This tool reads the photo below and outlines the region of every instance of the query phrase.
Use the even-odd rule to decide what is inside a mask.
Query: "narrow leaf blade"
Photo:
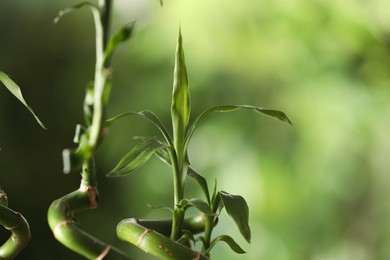
[[[205,214],[211,216],[215,215],[212,211],[207,203],[202,200],[197,198],[193,198],[193,199],[187,201],[187,204],[192,206],[199,210],[200,211]]]
[[[172,98],[171,111],[173,131],[175,146],[178,152],[182,151],[184,142],[185,132],[189,120],[190,114],[190,101],[188,85],[188,79],[182,42],[182,37],[179,29],[175,59],[174,78]]]
[[[200,174],[193,169],[194,168],[189,167],[187,172],[188,176],[192,177],[200,186],[205,195],[208,202],[210,205],[210,196],[208,187],[207,182],[207,180]]]
[[[27,108],[31,113],[40,126],[44,129],[47,129],[38,117],[34,112],[30,106],[28,105],[23,96],[20,88],[16,83],[3,72],[0,71],[0,82],[2,82],[7,89]]]
[[[232,237],[225,235],[221,235],[217,237],[216,237],[212,242],[208,251],[208,252],[215,246],[217,242],[222,241],[229,245],[230,248],[235,252],[239,254],[243,254],[246,253],[234,240]]]
[[[167,149],[162,149],[157,151],[156,151],[155,155],[162,161],[170,166],[172,166],[171,159],[169,155],[169,151],[168,153]]]
[[[144,165],[157,150],[162,149],[166,147],[166,145],[162,143],[155,139],[151,139],[137,145],[128,153],[124,156],[111,172],[106,175],[109,177],[116,177],[125,176],[131,173],[135,170]]]
[[[199,123],[204,117],[212,112],[230,112],[235,111],[239,109],[242,109],[253,110],[258,113],[273,117],[289,124],[292,125],[292,123],[288,117],[284,112],[277,110],[272,109],[253,106],[245,105],[223,105],[221,106],[217,106],[209,108],[205,110],[196,118],[188,129],[186,134],[185,143],[185,147],[187,147],[190,140],[196,128]]]
[[[250,243],[251,237],[251,231],[249,225],[249,209],[247,204],[245,200],[242,196],[237,195],[233,195],[223,191],[220,191],[220,196],[228,214],[233,220],[237,226],[240,232],[249,244]]]
[[[165,127],[155,114],[153,112],[146,110],[138,112],[128,112],[120,114],[105,121],[105,127],[109,128],[112,126],[121,119],[128,116],[137,115],[144,117],[151,121],[160,131],[164,137],[168,144],[169,143],[173,147],[173,143],[171,138],[168,132]]]

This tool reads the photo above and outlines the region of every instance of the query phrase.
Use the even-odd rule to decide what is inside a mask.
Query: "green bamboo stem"
[[[104,116],[104,108],[105,110],[103,99],[104,90],[105,88],[107,79],[109,75],[109,70],[104,65],[104,52],[107,40],[109,29],[103,26],[109,26],[111,1],[109,0],[105,0],[103,1],[99,1],[100,5],[100,13],[93,12],[95,19],[96,47],[96,55],[95,70],[94,85],[93,108],[94,106],[91,128],[90,126],[90,131],[89,144],[92,151],[96,149],[100,140]],[[106,6],[105,3],[109,3]]]
[[[79,150],[88,152],[83,154],[83,168],[81,173],[82,181],[79,189],[53,202],[48,211],[48,221],[56,239],[70,249],[83,256],[89,259],[130,259],[124,253],[101,241],[84,231],[80,228],[75,220],[74,214],[83,211],[96,208],[98,205],[98,191],[93,157],[102,139],[102,134],[105,109],[105,91],[107,87],[107,82],[111,74],[108,68],[110,61],[104,59],[104,54],[109,34],[110,18],[112,0],[99,0],[99,9],[92,8],[92,12],[95,20],[96,46],[96,57],[93,96],[93,110],[92,121],[87,131],[87,142],[80,143]]]
[[[118,260],[116,259],[131,259],[119,250],[95,238],[79,228],[77,221],[73,214],[83,211],[96,208],[98,204],[98,192],[96,186],[88,186],[83,182],[82,182],[79,189],[53,202],[50,207],[48,213],[48,219],[49,225],[53,232],[55,238],[68,248],[89,259],[109,259]]]
[[[154,230],[159,233],[163,235],[168,237],[171,233],[172,219],[162,220],[137,219],[134,219],[135,223],[136,222],[140,225],[146,228]],[[193,234],[198,234],[205,231],[205,218],[204,214],[200,214],[202,215],[186,218],[185,218],[182,224],[183,229],[189,231]]]
[[[211,242],[211,237],[214,225],[213,224],[214,220],[214,216],[205,216],[205,228],[204,239],[203,243],[202,252],[204,252],[210,248]],[[205,254],[209,257],[209,253]]]
[[[182,260],[186,259],[201,260],[205,260],[209,259],[209,258],[183,245],[171,240],[171,239],[153,230],[140,225],[140,222],[135,219],[125,219],[120,222],[117,226],[117,234],[118,238],[122,240],[130,243],[135,245],[139,248],[148,253],[161,258],[162,259],[173,259]]]
[[[184,210],[179,207],[180,202],[183,198],[184,191],[184,187],[182,179],[183,175],[182,174],[182,169],[179,164],[178,160],[177,151],[176,149],[169,149],[170,158],[172,163],[173,171],[173,175],[174,197],[174,208],[172,224],[171,229],[171,234],[170,238],[175,241],[181,237],[182,227],[185,215]]]
[[[0,259],[14,259],[24,248],[30,240],[31,236],[30,229],[28,223],[24,217],[20,213],[16,212],[11,209],[7,207],[8,202],[7,197],[4,191],[0,187],[0,224],[4,226],[8,230],[12,233],[10,237],[0,248]]]

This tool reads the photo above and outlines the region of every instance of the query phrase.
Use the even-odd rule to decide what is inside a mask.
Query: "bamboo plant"
[[[0,259],[12,259],[16,257],[24,248],[29,242],[31,237],[31,233],[29,225],[27,221],[21,213],[15,211],[8,207],[8,198],[4,190],[0,186],[0,223],[4,228],[8,230],[12,233],[8,240],[4,244],[0,246]],[[31,107],[26,102],[18,85],[7,75],[3,72],[0,71],[0,81],[32,114],[41,127],[45,129],[45,127],[33,111]]]
[[[54,22],[58,22],[62,16],[80,8],[88,8],[92,11],[95,27],[95,37],[96,53],[95,72],[93,84],[87,86],[83,109],[85,120],[85,126],[77,125],[74,142],[78,144],[77,149],[67,149],[63,150],[64,173],[81,170],[81,183],[78,189],[54,201],[48,209],[48,222],[56,239],[73,251],[89,259],[130,259],[124,253],[108,244],[99,240],[81,229],[75,217],[76,213],[96,208],[98,204],[99,194],[97,185],[94,156],[105,135],[104,124],[105,114],[111,87],[112,72],[110,66],[111,57],[118,44],[130,38],[134,27],[134,23],[127,24],[111,37],[110,31],[112,0],[99,0],[98,4],[84,2],[70,8],[60,11]]]
[[[229,112],[241,109],[252,110],[259,113],[273,117],[291,124],[287,116],[282,111],[246,105],[227,105],[212,107],[205,110],[190,123],[190,100],[188,79],[181,33],[179,29],[175,59],[174,77],[171,107],[171,117],[173,133],[169,133],[167,129],[154,113],[150,111],[130,112],[119,115],[106,121],[106,126],[110,127],[121,118],[131,115],[139,115],[148,119],[160,130],[162,137],[141,137],[141,142],[132,149],[125,155],[108,175],[110,177],[120,177],[128,175],[146,163],[153,154],[172,168],[173,176],[173,186],[174,193],[172,213],[172,221],[163,222],[136,219],[132,218],[123,220],[117,225],[117,234],[120,239],[135,245],[146,252],[164,259],[210,259],[210,252],[217,242],[222,241],[228,244],[233,251],[240,254],[245,252],[229,235],[212,236],[212,232],[218,220],[219,215],[224,208],[237,226],[240,232],[246,241],[250,243],[251,235],[249,224],[249,210],[245,199],[241,196],[231,194],[225,191],[219,191],[216,183],[211,194],[207,180],[191,166],[188,153],[188,145],[195,130],[202,119],[211,112]],[[186,198],[184,194],[187,175],[196,180],[204,194],[205,198]],[[191,207],[195,208],[200,212],[199,216],[185,218],[186,212]],[[199,241],[202,243],[201,251],[197,252],[191,249],[191,245]],[[201,231],[202,235],[194,236]],[[166,225],[171,225],[170,230]]]
[[[245,253],[230,236],[224,235],[213,238],[212,231],[217,223],[220,212],[224,207],[237,225],[244,238],[249,242],[251,236],[248,222],[249,214],[248,206],[242,197],[218,190],[216,183],[211,194],[206,179],[191,167],[187,151],[190,139],[200,121],[212,111],[227,112],[239,109],[249,109],[291,123],[286,115],[280,111],[244,105],[232,105],[212,107],[204,111],[190,124],[190,101],[187,75],[181,33],[179,32],[176,54],[171,112],[173,131],[172,136],[163,124],[153,112],[147,110],[138,112],[129,112],[107,119],[105,114],[111,87],[112,71],[110,67],[111,56],[118,44],[130,38],[134,28],[134,23],[127,24],[111,37],[110,31],[112,0],[100,0],[98,5],[88,2],[84,2],[60,12],[55,21],[58,22],[62,16],[79,8],[87,7],[91,9],[95,23],[96,39],[96,64],[93,84],[87,86],[83,109],[85,125],[77,125],[74,142],[78,144],[77,148],[63,150],[64,172],[82,171],[80,188],[54,201],[48,211],[48,221],[55,237],[68,248],[89,259],[131,259],[126,254],[82,230],[75,218],[76,213],[98,207],[98,192],[94,156],[108,129],[120,119],[130,115],[139,115],[151,121],[162,132],[162,137],[141,137],[141,142],[128,153],[107,176],[112,177],[125,176],[144,165],[153,154],[169,165],[173,169],[174,190],[173,217],[168,220],[125,219],[117,225],[117,234],[119,239],[132,243],[147,252],[164,259],[209,259],[211,250],[218,241],[226,242],[236,253]],[[196,198],[188,199],[184,196],[186,176],[194,178],[199,184],[205,195],[205,199]],[[192,206],[200,211],[199,215],[186,217],[186,212]],[[190,245],[200,240],[203,244],[200,252],[193,250]]]

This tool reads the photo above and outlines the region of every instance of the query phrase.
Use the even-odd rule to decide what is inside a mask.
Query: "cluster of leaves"
[[[187,199],[182,196],[178,200],[173,211],[173,219],[178,211],[185,212],[188,208],[193,207],[200,211],[205,216],[205,235],[199,237],[195,240],[193,235],[181,230],[181,235],[194,241],[203,241],[202,253],[209,255],[210,251],[218,241],[224,241],[237,253],[244,253],[240,246],[229,236],[223,234],[211,240],[211,233],[223,208],[225,208],[228,214],[232,219],[247,242],[251,240],[251,233],[248,221],[249,217],[249,211],[248,206],[244,198],[238,195],[233,195],[227,192],[217,190],[217,183],[211,195],[210,193],[207,180],[190,166],[187,150],[192,136],[200,121],[211,112],[229,112],[241,109],[253,110],[253,111],[273,117],[291,124],[287,116],[281,111],[246,105],[228,105],[212,107],[205,110],[190,123],[190,101],[187,72],[185,62],[181,34],[179,30],[179,33],[175,61],[174,80],[171,107],[171,114],[173,130],[172,136],[154,113],[150,111],[130,112],[119,115],[106,121],[106,127],[111,127],[117,120],[130,115],[139,115],[151,121],[160,131],[163,137],[146,137],[138,138],[142,141],[127,153],[107,176],[112,177],[119,177],[128,175],[143,165],[154,155],[173,168],[175,190],[179,190],[178,194],[182,194],[186,177],[188,176],[196,180],[205,196],[205,200],[198,198]]]

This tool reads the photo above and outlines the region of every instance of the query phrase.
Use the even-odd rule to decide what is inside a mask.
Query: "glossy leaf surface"
[[[228,214],[234,221],[243,237],[245,238],[248,243],[250,243],[251,237],[251,231],[249,225],[249,209],[247,204],[245,200],[242,196],[237,195],[233,195],[223,191],[220,191],[219,193],[222,201]]]
[[[110,177],[118,177],[127,175],[145,164],[156,151],[166,147],[166,145],[155,139],[150,139],[137,145],[128,153],[123,157],[117,165],[107,176]]]
[[[7,89],[27,108],[31,113],[42,128],[46,129],[46,128],[39,118],[37,116],[29,105],[28,105],[23,96],[20,88],[16,83],[3,72],[0,71],[0,82],[2,82]]]
[[[239,254],[243,254],[246,253],[234,240],[232,237],[225,235],[221,235],[217,237],[216,237],[212,242],[208,251],[208,252],[215,246],[217,242],[222,241],[229,245],[230,248],[235,252]]]
[[[210,205],[210,196],[208,188],[207,181],[203,176],[190,167],[189,166],[187,175],[193,178],[193,179],[197,181],[197,182],[200,186],[205,195],[208,202]]]
[[[173,143],[171,138],[168,132],[165,127],[155,114],[153,112],[146,110],[138,112],[129,112],[120,114],[105,121],[105,127],[110,127],[116,123],[119,120],[127,116],[135,115],[139,115],[146,118],[152,122],[160,131],[163,135],[165,139],[169,144],[173,146]]]
[[[292,126],[292,123],[288,117],[284,112],[277,110],[270,109],[247,105],[223,105],[221,106],[217,106],[209,108],[205,110],[196,118],[192,124],[188,129],[186,134],[185,147],[187,147],[190,139],[196,128],[199,122],[207,115],[212,112],[229,112],[234,111],[240,109],[245,109],[252,110],[258,113],[273,117],[280,120],[288,123]]]
[[[189,119],[190,115],[190,101],[188,85],[188,80],[186,67],[185,63],[184,52],[182,44],[182,37],[179,29],[179,33],[177,43],[175,59],[174,78],[172,98],[171,111],[172,122],[175,147],[178,153],[184,153],[183,149],[185,132]]]
[[[190,200],[187,200],[187,204],[192,206],[194,207],[203,213],[210,216],[214,215],[214,214],[207,203],[202,200],[197,198],[194,198]]]

